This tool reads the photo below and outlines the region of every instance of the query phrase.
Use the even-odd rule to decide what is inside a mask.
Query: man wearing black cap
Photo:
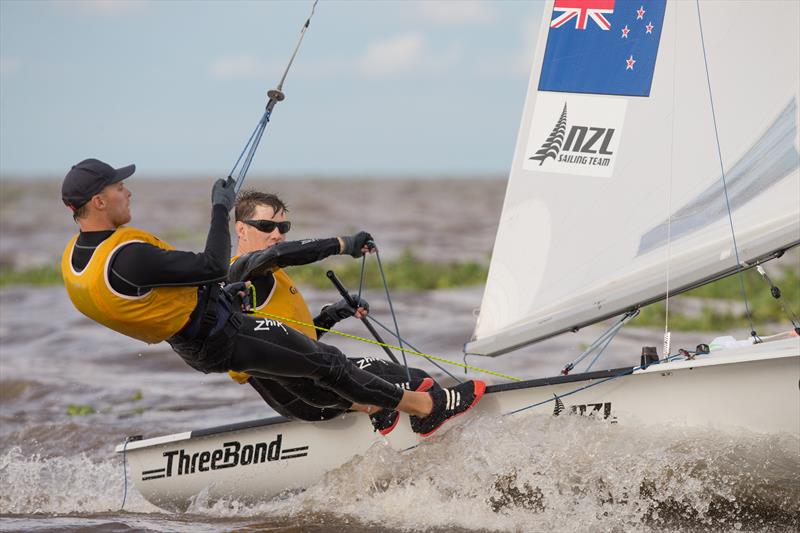
[[[463,383],[457,387],[429,393],[403,390],[357,367],[336,348],[313,340],[277,321],[258,319],[242,314],[236,298],[241,288],[234,284],[223,290],[218,282],[226,278],[230,256],[229,214],[235,199],[233,178],[216,180],[212,192],[212,219],[204,253],[180,252],[148,232],[125,226],[131,219],[129,206],[131,194],[121,181],[133,174],[135,165],[116,169],[96,159],[87,159],[72,167],[62,183],[62,200],[72,211],[81,231],[68,243],[62,258],[62,274],[69,297],[78,310],[97,322],[126,335],[152,344],[166,340],[190,367],[205,373],[233,370],[264,378],[272,376],[306,377],[356,403],[405,412],[421,418],[420,433],[430,434],[447,420],[470,409],[483,395],[485,384],[479,381]],[[359,258],[370,235],[361,231],[359,239],[343,239],[341,252]]]

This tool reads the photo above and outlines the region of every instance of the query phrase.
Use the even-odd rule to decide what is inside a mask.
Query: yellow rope
[[[302,325],[348,338],[379,346],[402,351],[409,354],[419,356],[440,362],[457,366],[477,372],[496,376],[515,381],[522,381],[521,379],[497,372],[488,370],[458,362],[392,345],[326,328],[296,320],[261,311],[253,311],[252,314],[268,318],[272,318],[280,321]]]

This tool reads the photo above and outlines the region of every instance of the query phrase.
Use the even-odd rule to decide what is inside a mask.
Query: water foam
[[[334,471],[303,493],[285,495],[263,504],[248,507],[235,502],[211,502],[201,496],[195,500],[190,512],[216,516],[291,516],[335,515],[343,519],[407,529],[456,528],[510,531],[531,530],[627,530],[706,528],[760,530],[795,526],[800,508],[800,442],[795,436],[771,436],[679,427],[640,428],[622,426],[586,417],[526,415],[499,419],[484,417],[473,420],[402,455],[385,444],[376,444],[365,454]]]
[[[26,456],[20,447],[14,447],[0,456],[0,485],[3,489],[0,493],[0,513],[7,514],[72,513],[100,513],[119,510],[122,502],[123,490],[122,466],[119,461],[96,462],[83,454],[66,457],[43,457],[39,455]],[[161,511],[149,503],[129,485],[125,510],[135,512],[156,512]]]
[[[326,475],[320,482],[302,492],[287,493],[257,505],[211,500],[206,493],[198,494],[185,515],[162,514],[129,485],[126,512],[147,513],[155,520],[182,521],[192,516],[215,520],[263,518],[345,524],[378,524],[396,529],[488,529],[500,531],[555,530],[662,530],[707,529],[782,530],[797,527],[800,514],[800,439],[792,435],[775,436],[682,427],[631,427],[580,416],[553,417],[529,414],[504,418],[476,417],[406,453],[399,453],[381,441],[365,453]],[[54,514],[88,515],[118,511],[124,488],[119,460],[95,460],[83,454],[64,457],[25,456],[18,446],[0,456],[0,513],[17,515]]]

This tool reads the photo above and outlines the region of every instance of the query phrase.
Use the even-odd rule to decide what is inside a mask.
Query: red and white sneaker
[[[370,415],[370,420],[373,426],[374,430],[380,432],[381,435],[386,436],[396,427],[399,421],[399,413],[395,410],[383,409]],[[432,388],[435,383],[433,379],[429,377],[424,377],[414,390],[417,392],[425,392]],[[401,388],[407,388],[402,385]]]
[[[427,417],[422,418],[415,416],[410,416],[412,430],[424,437],[430,436],[447,421],[466,412],[478,403],[484,394],[486,386],[484,382],[479,380],[465,382],[451,388],[429,391],[433,401],[433,409]]]

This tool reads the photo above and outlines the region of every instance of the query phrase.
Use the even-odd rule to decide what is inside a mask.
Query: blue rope
[[[243,163],[237,178],[237,182],[242,181],[249,169],[268,122],[271,115],[271,111],[265,111],[265,112],[256,128],[256,136]]]
[[[245,149],[247,152],[235,182],[235,193],[239,191],[244,182],[245,177],[250,167],[262,137],[271,116],[271,112],[268,108],[264,113],[255,129],[253,134]],[[242,156],[241,156],[232,170],[231,175],[232,175]]]
[[[578,364],[600,346],[600,350],[590,364],[587,370],[592,367],[617,333],[625,323],[639,314],[639,309],[626,313],[622,317],[618,322],[614,324],[599,337],[576,359],[573,362],[566,364],[565,369],[570,372]]]
[[[501,414],[501,416],[507,416],[549,403],[595,386],[630,374],[644,367],[637,366],[613,376],[589,384],[560,395],[511,411]],[[667,357],[659,361],[652,363],[648,366],[670,361],[682,355],[678,354],[676,355]],[[404,449],[400,452],[407,452],[420,446],[420,444],[415,444]]]
[[[613,339],[613,336],[609,336],[609,337],[602,345],[599,350],[597,354],[590,363],[586,369],[586,372],[589,372],[593,366],[597,361],[609,345]],[[618,328],[617,331],[622,328]]]
[[[265,111],[251,136],[233,167],[229,175],[231,177],[247,151],[247,154],[241,168],[233,190],[238,193],[241,188],[267,124],[269,122],[272,110],[276,104],[284,98],[282,91],[283,86],[289,71],[298,52],[306,31],[310,25],[310,21],[314,14],[316,6],[319,0],[314,0],[309,16],[303,25],[295,48],[278,85],[276,90],[268,92],[269,99]]]
[[[645,367],[640,365],[615,375],[583,386],[558,396],[558,398],[561,398],[572,395],[600,384],[608,382],[630,374]],[[551,398],[502,414],[502,416],[506,416],[518,413],[522,411],[543,405],[556,400],[556,398]],[[670,361],[681,356],[680,353],[646,365],[650,366]]]
[[[232,177],[241,160],[248,148],[251,144],[257,132],[261,125],[261,120],[259,120],[258,124],[249,138],[238,158],[230,171],[228,175]],[[263,115],[262,118],[263,121]]]
[[[759,341],[754,328],[750,309],[744,283],[744,276],[736,239],[729,198],[719,137],[714,104],[710,80],[703,30],[699,4],[699,0],[696,0],[697,13],[707,81],[709,97],[720,166],[721,176],[731,232],[737,265],[737,271],[739,274],[740,286],[744,301],[747,315],[751,330],[751,334],[757,342]]]

